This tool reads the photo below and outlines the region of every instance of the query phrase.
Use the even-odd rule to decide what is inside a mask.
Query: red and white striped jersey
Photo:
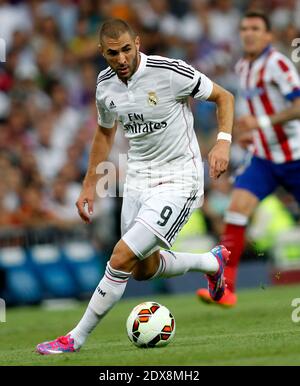
[[[295,98],[300,97],[300,80],[298,72],[292,62],[284,55],[279,52],[271,46],[268,46],[257,59],[251,62],[246,59],[240,59],[236,66],[236,72],[240,80],[241,95],[246,102],[245,107],[248,113],[257,117],[264,115],[273,115],[289,107]],[[282,163],[300,159],[300,120],[292,120],[283,124],[278,124],[271,126],[266,129],[259,128],[254,131],[254,136],[253,140],[254,144],[253,149],[255,155],[276,163]]]

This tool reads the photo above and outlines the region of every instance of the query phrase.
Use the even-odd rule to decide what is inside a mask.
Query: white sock
[[[182,275],[190,271],[197,271],[210,274],[213,274],[217,272],[219,268],[219,264],[215,256],[210,252],[205,253],[201,254],[196,254],[176,252],[167,250],[160,250],[160,264],[158,270],[152,278],[156,278],[160,277],[167,278],[175,276]]]
[[[74,340],[74,347],[76,349],[82,346],[89,335],[101,320],[122,296],[126,287],[126,285],[130,277],[131,273],[124,272],[113,269],[108,261],[104,275],[96,289],[82,318],[76,327],[71,331],[69,333]]]

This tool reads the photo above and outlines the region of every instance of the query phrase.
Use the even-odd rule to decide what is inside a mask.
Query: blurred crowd
[[[235,94],[237,83],[234,72],[234,64],[241,54],[238,32],[240,16],[248,9],[264,9],[270,15],[274,30],[274,44],[284,53],[290,57],[292,49],[291,43],[294,38],[300,37],[300,0],[252,0],[248,1],[218,0],[55,0],[0,1],[0,37],[6,43],[6,60],[0,66],[0,229],[42,227],[46,225],[71,230],[80,223],[75,204],[87,166],[90,143],[97,123],[95,105],[95,87],[97,75],[106,65],[98,50],[98,33],[101,22],[108,17],[116,17],[128,20],[141,37],[142,51],[147,54],[156,54],[183,59]],[[220,233],[219,224],[229,199],[231,179],[227,176],[209,186],[204,210],[212,225],[210,229],[216,233]],[[216,120],[212,104],[193,102],[195,117],[195,127],[204,158],[215,137]],[[98,201],[95,217],[99,219],[97,231],[98,238],[106,241],[118,236],[118,223],[119,201],[103,199]],[[232,169],[236,169],[248,155],[237,146],[233,147]],[[110,159],[116,160],[119,152],[126,153],[127,144],[120,132]]]

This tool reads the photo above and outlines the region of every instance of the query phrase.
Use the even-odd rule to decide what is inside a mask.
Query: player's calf
[[[132,276],[135,280],[140,281],[148,280],[152,278],[154,276],[158,269],[160,264],[160,252],[161,251],[157,250],[143,260],[139,260],[135,266],[132,272]]]

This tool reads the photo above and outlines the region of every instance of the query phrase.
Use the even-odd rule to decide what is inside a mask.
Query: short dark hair
[[[129,34],[132,38],[136,38],[136,34],[129,24],[125,21],[121,19],[118,19],[112,18],[103,22],[100,28],[99,35],[99,39],[101,43],[104,36],[109,37],[114,39],[118,39],[123,33],[129,33]]]
[[[271,23],[269,18],[266,14],[266,13],[260,10],[249,10],[251,11],[247,11],[242,18],[242,19],[247,18],[259,18],[263,20],[265,24],[266,28],[266,29],[269,33],[272,29]]]

